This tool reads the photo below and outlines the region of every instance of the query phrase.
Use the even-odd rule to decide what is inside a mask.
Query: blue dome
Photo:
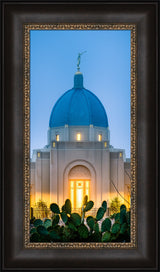
[[[58,127],[63,126],[66,124],[70,126],[88,126],[91,124],[94,126],[104,127],[108,127],[108,121],[105,109],[99,99],[91,92],[83,87],[83,77],[81,73],[77,71],[74,78],[74,87],[63,94],[58,100],[54,106],[51,113],[50,117],[49,126],[52,127]]]

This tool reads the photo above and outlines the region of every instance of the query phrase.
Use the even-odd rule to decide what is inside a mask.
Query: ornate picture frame
[[[41,25],[35,24],[25,24],[24,27],[24,143],[26,148],[24,150],[24,185],[25,213],[25,223],[24,221],[25,229],[24,235],[25,237],[25,247],[28,248],[55,248],[53,247],[60,248],[103,248],[132,248],[136,247],[136,25],[132,24],[128,25],[114,24],[110,25],[106,24],[65,24],[67,25],[59,24],[50,24],[46,25],[40,24]],[[30,163],[27,159],[31,156],[29,154],[30,146],[30,121],[31,117],[29,113],[30,111],[30,87],[31,89],[30,76],[31,71],[30,64],[30,31],[33,30],[104,30],[131,30],[131,76],[131,120],[131,177],[131,183],[131,242],[120,243],[116,242],[108,243],[81,243],[62,243],[58,242],[52,243],[37,243],[30,242],[30,193]]]
[[[151,138],[155,148],[156,146],[156,102],[155,98],[157,94],[156,84],[154,80],[156,76],[156,36],[156,23],[154,18],[157,7],[156,3],[142,5],[116,4],[104,3],[98,4],[88,3],[89,17],[85,14],[86,4],[73,5],[60,3],[47,5],[43,4],[25,5],[4,3],[4,57],[4,113],[5,120],[4,125],[4,173],[4,223],[10,217],[14,225],[10,236],[8,227],[3,228],[5,240],[3,244],[5,246],[3,264],[4,268],[37,268],[36,260],[43,255],[38,266],[44,269],[74,268],[93,268],[104,269],[124,267],[129,268],[135,268],[135,258],[140,268],[157,266],[155,246],[156,242],[156,225],[152,240],[147,238],[149,217],[153,214],[156,224],[156,188],[157,184],[156,173],[156,149],[150,150],[150,158],[145,156],[148,152],[147,146]],[[131,136],[132,172],[133,178],[132,183],[133,203],[131,243],[106,245],[98,243],[94,245],[70,245],[64,244],[60,246],[56,244],[49,246],[45,244],[31,246],[29,242],[29,185],[28,181],[29,175],[29,57],[29,30],[35,27],[66,27],[80,28],[85,26],[103,28],[123,27],[132,28],[132,39],[131,46],[132,50],[131,65],[132,102],[131,111],[132,119]],[[149,78],[147,76],[149,69],[149,60],[145,57],[149,52],[152,63],[152,71]],[[149,209],[147,204],[149,190],[155,200],[150,205]],[[11,143],[11,149],[8,149],[6,140],[9,134],[12,135]],[[149,102],[152,108],[152,113],[148,116],[146,108]],[[151,177],[155,181],[151,189],[149,181]],[[119,263],[113,265],[113,261],[120,257]],[[13,210],[9,212],[8,198]],[[9,181],[13,189],[8,193]],[[153,91],[152,97],[148,95],[151,87]],[[142,233],[142,221],[146,224]],[[62,261],[68,257],[68,261],[62,265]],[[10,36],[13,46],[8,43]],[[101,264],[101,253],[104,257]],[[12,166],[8,172],[8,165]],[[25,186],[21,181],[25,179]],[[9,74],[11,81],[7,80]],[[127,16],[132,13],[132,18]],[[150,164],[151,159],[155,164]],[[25,209],[25,217],[22,216]],[[61,257],[58,256],[61,249]],[[136,67],[136,59],[137,55],[137,70]],[[16,207],[18,214],[14,211]],[[67,247],[72,247],[67,251]],[[94,259],[96,255],[99,259]],[[32,259],[32,263],[27,261]],[[143,196],[141,194],[143,187]],[[127,258],[127,264],[124,263]]]

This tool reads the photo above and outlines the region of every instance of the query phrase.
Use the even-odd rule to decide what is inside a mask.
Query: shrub
[[[48,217],[50,212],[47,206],[46,202],[45,202],[41,200],[39,200],[35,205],[34,210],[34,214],[36,218],[46,218]]]
[[[118,213],[121,205],[121,203],[118,197],[114,197],[116,198],[113,198],[110,204],[110,213],[111,215],[115,213]]]

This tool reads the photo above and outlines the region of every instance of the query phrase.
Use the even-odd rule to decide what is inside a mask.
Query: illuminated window
[[[55,142],[53,142],[53,147],[55,147]]]
[[[68,126],[68,124],[65,124],[65,128],[69,127]]]
[[[98,137],[98,141],[102,141],[102,134],[99,134]]]
[[[59,135],[57,133],[56,137],[56,141],[59,141]]]
[[[94,125],[90,124],[90,128],[93,128],[93,126]]]
[[[104,145],[104,147],[107,147],[107,142],[105,142]]]
[[[120,157],[122,157],[122,153],[120,151],[119,156]]]
[[[37,155],[37,157],[40,157],[40,152],[38,152]]]
[[[78,142],[79,141],[81,140],[81,134],[79,133],[77,133],[77,138],[76,136]]]

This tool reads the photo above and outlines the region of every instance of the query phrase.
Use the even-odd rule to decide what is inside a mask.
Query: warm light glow
[[[83,199],[83,188],[77,188],[76,193],[76,208],[81,208]]]
[[[86,188],[85,189],[85,195],[87,195],[89,200],[89,181],[86,181],[85,184]]]
[[[53,147],[55,147],[55,142],[53,142]]]
[[[119,157],[122,157],[122,153],[119,153]]]
[[[40,152],[38,152],[37,155],[37,157],[40,157]]]
[[[74,208],[74,189],[71,188],[71,198],[72,208]]]
[[[89,188],[89,181],[86,181],[86,188]]]
[[[98,141],[102,141],[102,134],[99,134],[98,137]]]
[[[85,194],[86,196],[87,194],[89,199],[89,180],[71,180],[70,183],[70,197],[73,209],[74,208],[81,208]]]
[[[105,142],[104,145],[104,147],[107,147],[107,142]]]
[[[81,139],[81,134],[79,133],[77,133],[77,141],[80,141]]]
[[[89,199],[89,189],[86,189],[86,194],[84,195],[87,195]]]
[[[56,137],[56,141],[59,141],[59,135],[57,133]]]

